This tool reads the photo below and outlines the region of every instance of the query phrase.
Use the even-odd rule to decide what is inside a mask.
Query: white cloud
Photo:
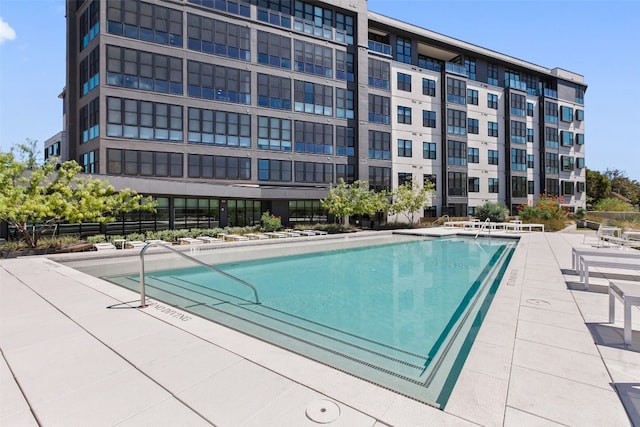
[[[11,41],[15,39],[16,38],[16,34],[14,29],[6,22],[0,17],[0,44],[7,40]]]

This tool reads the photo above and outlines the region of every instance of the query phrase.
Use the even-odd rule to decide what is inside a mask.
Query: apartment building
[[[65,93],[65,124],[68,158],[77,160],[88,174],[104,176],[118,188],[128,187],[157,198],[160,207],[154,220],[175,228],[254,224],[267,209],[288,224],[328,220],[320,201],[339,179],[367,181],[372,188],[390,190],[407,180],[435,182],[436,195],[423,216],[470,215],[485,201],[501,201],[515,212],[517,205],[533,204],[540,193],[556,194],[570,210],[585,206],[584,131],[584,80],[581,75],[557,68],[549,69],[368,11],[366,0],[333,1],[267,0],[146,0],[67,0],[67,83]]]

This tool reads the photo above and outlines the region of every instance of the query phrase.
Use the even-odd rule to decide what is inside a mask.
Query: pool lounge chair
[[[117,249],[116,246],[111,243],[94,243],[93,245],[96,250],[99,251],[114,251]]]
[[[584,289],[589,290],[589,271],[591,267],[598,267],[618,270],[633,271],[640,271],[640,262],[633,260],[622,260],[615,258],[596,257],[580,256],[578,265],[580,270],[580,281],[584,281]]]
[[[205,243],[201,240],[193,238],[183,237],[185,238],[179,238],[178,240],[180,244],[201,244]]]
[[[223,242],[223,239],[215,237],[207,236],[198,236],[197,239],[202,241],[206,243],[219,243]]]
[[[142,249],[148,243],[141,241],[137,241],[133,240],[135,241],[127,241],[125,244],[125,248]]]
[[[266,235],[262,233],[248,233],[244,235],[252,240],[264,240],[269,239],[269,236]]]
[[[626,259],[637,259],[640,264],[640,251],[625,251],[618,248],[583,249],[574,247],[572,250],[572,269],[579,273],[581,268],[579,261],[580,256],[597,257],[604,257]]]
[[[265,232],[264,234],[271,238],[286,238],[288,237],[285,233],[275,232]]]
[[[226,234],[224,238],[225,240],[236,241],[246,241],[250,239],[246,236],[234,234]]]
[[[615,323],[615,299],[619,299],[622,303],[624,308],[624,322],[623,326],[624,330],[623,336],[624,344],[631,344],[632,340],[632,326],[631,315],[633,306],[640,306],[640,282],[636,283],[631,282],[609,281],[609,323]]]

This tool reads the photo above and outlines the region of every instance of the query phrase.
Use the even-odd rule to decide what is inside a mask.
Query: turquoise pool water
[[[147,271],[146,278],[148,296],[242,331],[435,406],[443,407],[487,308],[501,278],[515,245],[514,241],[479,241],[461,238],[416,238],[392,243],[216,265],[220,270],[255,285],[262,304],[254,304],[253,293],[233,280],[202,267],[183,268],[167,271]],[[106,279],[137,291],[139,275],[119,275]]]

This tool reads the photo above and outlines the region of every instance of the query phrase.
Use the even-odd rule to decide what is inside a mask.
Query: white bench
[[[640,251],[623,251],[619,249],[609,249],[605,248],[597,249],[580,249],[574,247],[572,250],[572,269],[579,273],[581,268],[579,262],[579,258],[582,256],[598,257],[597,256],[613,258],[632,259],[638,259],[640,263]]]
[[[589,290],[589,267],[600,267],[621,270],[625,270],[640,271],[640,261],[634,262],[617,262],[616,258],[593,257],[588,257],[584,256],[580,256],[579,266],[578,266],[580,277],[580,281],[584,281],[584,289]]]
[[[619,299],[622,303],[624,307],[624,344],[630,344],[632,340],[632,325],[631,312],[632,306],[640,306],[640,282],[636,283],[631,283],[617,282],[609,281],[609,323],[615,323],[615,298]]]

